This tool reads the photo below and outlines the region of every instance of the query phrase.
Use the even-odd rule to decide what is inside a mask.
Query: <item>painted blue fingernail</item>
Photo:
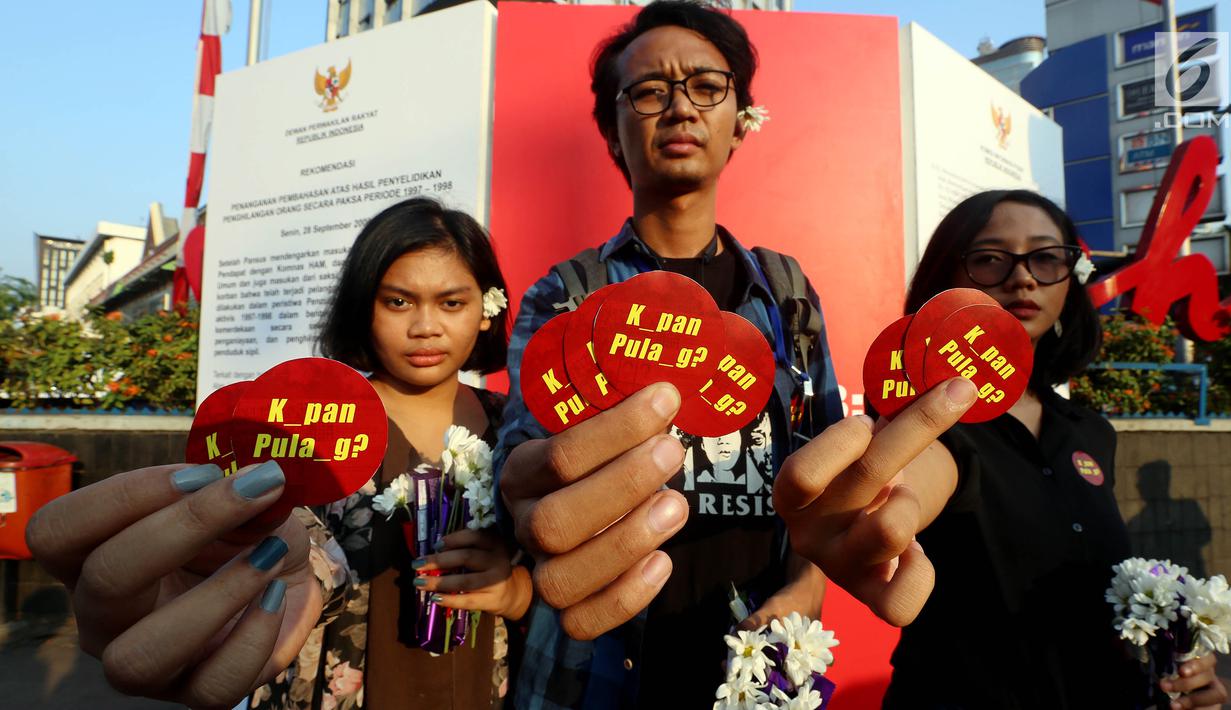
[[[425,558],[418,558],[413,561],[411,565],[412,569],[418,570],[419,569],[426,565],[427,562]]]
[[[439,552],[443,550],[445,546],[442,538],[434,542],[433,548],[435,552]]]
[[[271,460],[263,463],[235,479],[234,490],[243,497],[249,499],[254,499],[285,483],[285,477],[277,462]]]
[[[288,551],[288,546],[282,539],[276,536],[271,536],[264,539],[253,551],[248,558],[249,563],[258,570],[269,571]]]
[[[287,584],[279,579],[275,579],[268,584],[261,598],[259,605],[262,610],[269,613],[276,613],[281,606],[285,595]]]
[[[223,478],[222,470],[216,465],[207,463],[178,470],[172,476],[172,483],[181,493],[190,493],[198,490],[213,482]]]
[[[426,586],[428,579],[425,577],[416,577],[413,582],[415,587],[422,587]]]
[[[429,601],[433,603],[439,604],[443,602],[443,597],[439,594],[433,594],[429,597]]]

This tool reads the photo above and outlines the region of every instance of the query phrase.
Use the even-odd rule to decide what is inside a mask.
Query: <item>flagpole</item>
[[[247,57],[247,66],[251,66],[259,61],[262,13],[262,0],[251,0],[250,8],[248,42]]]

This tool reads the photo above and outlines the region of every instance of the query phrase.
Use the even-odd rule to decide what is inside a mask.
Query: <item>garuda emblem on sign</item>
[[[337,110],[338,106],[344,99],[342,92],[348,85],[351,74],[351,64],[349,60],[347,66],[339,72],[331,65],[325,74],[315,71],[315,92],[321,99],[320,106],[324,112],[331,112]]]
[[[1008,111],[992,105],[991,110],[992,120],[997,132],[997,140],[1000,148],[1004,149],[1007,148],[1007,141],[1012,129],[1012,118]]]

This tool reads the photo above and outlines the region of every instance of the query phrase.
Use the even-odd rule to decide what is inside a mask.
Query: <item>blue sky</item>
[[[7,74],[4,109],[0,114],[0,192],[0,272],[33,278],[33,232],[91,239],[94,226],[100,220],[146,225],[149,202],[160,201],[169,216],[180,217],[186,176],[196,42],[200,24],[201,0],[124,0],[106,3],[89,0],[72,0],[49,7],[39,2],[6,3],[5,20],[11,30],[0,49],[0,62]],[[796,0],[796,10],[890,15],[916,21],[966,56],[973,56],[981,36],[997,44],[1022,35],[1045,34],[1042,0]],[[325,32],[325,0],[267,0],[266,56],[277,56],[323,42]],[[231,30],[223,39],[224,71],[242,67],[246,59],[249,1],[234,0]],[[1211,3],[1180,0],[1181,11]]]

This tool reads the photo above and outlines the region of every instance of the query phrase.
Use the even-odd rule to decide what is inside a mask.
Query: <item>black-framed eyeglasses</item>
[[[695,73],[681,80],[649,79],[635,82],[622,89],[617,96],[626,96],[633,110],[640,115],[653,116],[665,112],[671,104],[676,86],[682,87],[685,95],[696,108],[710,108],[723,102],[727,96],[734,76],[733,72],[717,70],[703,70]]]
[[[1051,285],[1065,280],[1071,275],[1074,266],[1082,252],[1079,246],[1066,245],[1045,247],[1021,254],[998,249],[976,249],[967,252],[961,256],[968,277],[978,286],[993,287],[1004,283],[1014,271],[1018,263],[1025,263],[1029,273],[1040,285]]]

